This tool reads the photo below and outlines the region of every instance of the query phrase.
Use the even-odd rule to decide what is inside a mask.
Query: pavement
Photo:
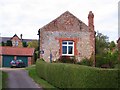
[[[10,90],[16,89],[14,88],[18,89],[22,89],[25,88],[26,89],[30,89],[31,90],[32,89],[43,90],[38,84],[34,82],[32,78],[29,77],[27,70],[26,70],[23,68],[1,68],[0,70],[2,70],[8,73],[7,86],[7,88],[11,89],[10,88],[12,89]]]

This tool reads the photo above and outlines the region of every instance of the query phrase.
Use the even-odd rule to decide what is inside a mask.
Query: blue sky
[[[69,11],[81,20],[88,25],[88,15],[89,11],[91,11],[93,12],[95,17],[94,18],[95,30],[100,32],[108,36],[110,41],[114,40],[115,42],[118,38],[118,4],[119,0],[0,0],[0,32],[2,37],[11,37],[16,33],[19,37],[21,33],[23,34],[23,38],[30,38],[37,39],[38,37],[37,35],[38,29],[42,27],[59,16],[66,11]]]

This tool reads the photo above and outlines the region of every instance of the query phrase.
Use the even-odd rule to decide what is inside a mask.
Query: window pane
[[[68,54],[73,54],[73,46],[68,46]]]
[[[67,44],[67,42],[65,41],[63,41],[62,44]]]
[[[73,43],[72,41],[67,43],[70,45],[74,44]]]
[[[18,46],[18,41],[16,41],[16,46]]]
[[[67,54],[67,46],[62,46],[62,54]]]

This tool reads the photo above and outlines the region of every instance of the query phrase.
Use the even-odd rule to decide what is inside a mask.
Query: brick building
[[[72,14],[68,11],[67,11],[61,15],[57,18],[48,24],[43,27],[39,29],[40,41],[40,50],[42,53],[40,54],[40,58],[42,58],[48,62],[50,61],[50,54],[52,54],[52,60],[54,61],[58,59],[62,56],[71,56],[69,57],[75,56],[75,57],[78,63],[80,61],[84,58],[88,58],[89,59],[92,55],[94,58],[95,52],[95,39],[94,22],[94,15],[91,10],[88,15],[88,25],[87,25]]]
[[[119,61],[120,59],[120,36],[118,40],[117,40],[119,53]]]
[[[22,38],[20,38],[15,34],[10,40],[12,41],[12,46],[15,47],[22,47]],[[21,36],[22,37],[22,33]]]
[[[16,34],[12,37],[1,37],[0,44],[2,44],[2,42],[7,43],[7,41],[11,41],[12,42],[12,46],[15,47],[23,47],[23,44],[21,43],[26,42],[26,44],[29,42],[36,41],[38,39],[23,39],[23,35],[21,33],[20,38],[16,35],[18,34]]]
[[[11,66],[10,63],[13,59],[14,60],[20,59],[24,62],[26,66],[28,66],[32,64],[33,64],[33,58],[34,52],[34,48],[30,48],[16,47],[1,46],[0,47],[0,65],[3,67],[10,67]]]
[[[27,42],[35,41],[32,39],[24,39],[22,38],[22,34],[20,35],[20,39],[16,34],[12,37],[2,37],[2,39],[0,43],[5,42],[3,43],[7,43],[7,41],[11,41],[12,45],[13,46],[0,46],[0,66],[5,67],[11,67],[10,62],[13,60],[21,59],[25,64],[27,66],[31,65],[32,63],[33,65],[34,59],[34,53],[35,49],[33,48],[23,47],[23,42],[29,43]]]
[[[118,46],[119,51],[120,49],[120,36],[119,39],[117,40]]]

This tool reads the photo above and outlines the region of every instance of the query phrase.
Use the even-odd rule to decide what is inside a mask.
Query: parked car
[[[11,68],[14,67],[21,67],[19,68],[24,67],[25,67],[25,63],[21,60],[13,60],[9,63],[11,64]]]

